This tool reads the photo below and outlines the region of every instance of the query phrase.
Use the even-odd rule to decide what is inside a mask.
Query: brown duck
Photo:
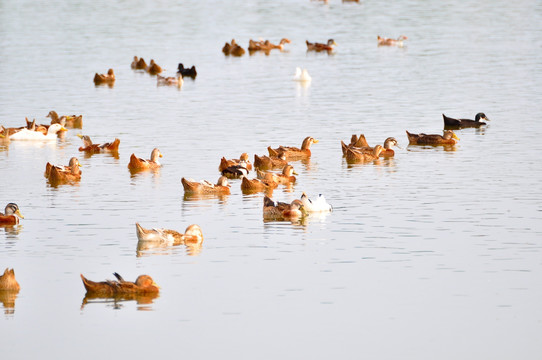
[[[115,77],[113,69],[109,69],[107,73],[108,74],[100,74],[96,73],[94,78],[94,82],[96,85],[107,84],[111,86],[115,81]]]
[[[86,279],[82,274],[80,275],[88,295],[89,294],[98,295],[108,297],[136,294],[150,294],[159,292],[159,287],[149,275],[139,275],[135,282],[129,282],[124,280],[118,273],[114,273],[114,275],[118,281],[108,280],[101,282],[96,282]]]
[[[79,147],[79,151],[83,151],[87,153],[115,152],[118,152],[119,147],[120,143],[120,139],[116,138],[113,142],[109,143],[99,144],[94,144],[88,135],[77,134],[83,141],[84,146]]]
[[[226,177],[222,176],[218,179],[217,184],[213,184],[210,182],[205,180],[198,182],[191,179],[185,179],[184,176],[181,180],[185,193],[192,194],[209,194],[226,195],[230,194],[230,186]]]
[[[311,157],[311,153],[310,148],[312,144],[318,143],[318,140],[314,139],[315,138],[309,136],[304,139],[302,143],[301,148],[281,146],[274,149],[268,146],[268,151],[270,156],[277,156],[281,153],[285,155],[287,161],[291,160],[295,160],[306,159]]]
[[[17,282],[15,278],[14,269],[12,269],[6,268],[3,275],[0,276],[0,291],[18,291],[20,290],[20,286],[18,282]]]
[[[221,158],[221,161],[219,167],[219,171],[221,172],[227,168],[233,166],[238,165],[242,162],[244,162],[245,166],[249,171],[253,169],[252,164],[249,160],[248,154],[246,153],[242,153],[239,159],[227,159],[224,157]]]
[[[77,158],[73,157],[70,159],[69,166],[56,166],[49,163],[46,164],[45,175],[51,183],[58,183],[80,181],[82,172],[79,168],[81,166]]]
[[[162,166],[158,160],[162,155],[158,148],[152,149],[151,155],[149,160],[142,159],[135,156],[135,154],[131,154],[130,159],[130,163],[129,161],[128,167],[131,172],[136,172],[141,171],[158,169]]]
[[[443,135],[433,134],[422,134],[424,133],[417,134],[413,134],[406,131],[410,145],[455,145],[459,139],[455,133],[451,130],[444,130]]]
[[[282,168],[288,164],[286,157],[282,152],[279,156],[271,156],[269,157],[264,155],[262,156],[254,155],[254,167],[263,170],[268,170],[278,168]]]

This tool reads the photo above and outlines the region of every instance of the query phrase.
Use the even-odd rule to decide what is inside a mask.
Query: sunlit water
[[[64,141],[42,144],[14,142],[0,147],[1,205],[16,201],[25,217],[17,228],[0,228],[0,268],[14,267],[21,289],[13,306],[4,304],[0,330],[2,358],[80,358],[145,356],[198,358],[273,359],[282,358],[537,359],[542,352],[542,282],[542,169],[540,165],[542,94],[542,7],[539,2],[409,1],[390,3],[362,2],[274,1],[42,2],[0,1],[0,125],[23,126],[25,116],[46,124],[50,109],[63,114],[83,114],[83,132],[99,143],[121,138],[119,158],[100,153],[89,158],[78,152],[80,130],[70,130]],[[310,163],[293,162],[299,178],[291,193],[281,186],[272,194],[276,200],[291,201],[305,191],[312,197],[322,192],[335,209],[329,215],[309,217],[300,223],[262,221],[262,194],[242,196],[238,180],[232,180],[232,194],[222,199],[185,200],[180,178],[217,180],[220,157],[237,158],[243,152],[265,155],[267,146],[298,145],[308,135],[318,138]],[[79,273],[95,281],[110,278],[115,270],[131,281],[143,273],[151,275],[161,287],[160,297],[150,301],[90,301],[82,307],[84,292]],[[455,150],[407,145],[405,131],[441,133],[442,115],[471,118],[482,110],[492,121],[486,128],[458,130],[461,141]],[[181,246],[138,252],[134,224],[182,230],[194,222],[202,227],[205,239],[199,252]],[[349,167],[341,156],[340,140],[348,141],[353,133],[364,133],[371,144],[381,143],[388,136],[396,137],[402,147],[393,159]],[[129,68],[133,55],[154,59],[172,76],[179,62],[198,68],[197,80],[186,80],[182,90],[156,86],[155,78]],[[233,37],[243,46],[259,36],[277,42],[284,36],[292,39],[285,52],[226,58],[219,49]],[[71,156],[78,156],[84,170],[80,185],[51,187],[43,176],[46,163],[66,164]],[[161,171],[130,176],[127,166],[130,153],[147,158],[155,146],[163,152]],[[334,55],[306,53],[305,40],[324,42],[330,37],[339,44]],[[111,66],[118,76],[114,88],[93,86],[94,72],[105,73]],[[376,47],[376,36],[409,36],[403,48]],[[313,79],[308,87],[291,81],[297,65],[308,69]]]

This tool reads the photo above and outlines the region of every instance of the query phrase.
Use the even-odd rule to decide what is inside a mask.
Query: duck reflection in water
[[[198,255],[201,251],[203,240],[202,229],[194,223],[186,228],[185,233],[180,233],[174,230],[164,229],[146,229],[137,223],[136,224],[136,233],[138,238],[137,251],[138,256],[142,255],[141,251],[160,248],[167,248],[173,246],[184,245],[186,246],[187,254],[191,256]]]
[[[20,286],[15,278],[14,270],[12,269],[6,268],[3,275],[0,276],[0,301],[5,309],[4,312],[7,315],[14,313],[15,301],[20,290]]]
[[[88,304],[106,304],[106,306],[110,306],[116,310],[120,310],[124,305],[121,303],[132,301],[136,301],[137,305],[138,305],[137,309],[142,311],[147,310],[152,310],[151,305],[156,298],[159,297],[159,293],[147,294],[127,294],[119,296],[106,297],[94,294],[87,293],[84,297],[82,301],[81,310]]]

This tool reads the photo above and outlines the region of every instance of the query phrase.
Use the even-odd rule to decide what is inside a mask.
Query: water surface
[[[1,205],[16,201],[25,217],[17,228],[0,228],[0,267],[14,267],[21,288],[13,307],[0,304],[2,351],[8,359],[112,356],[183,356],[191,358],[378,358],[455,359],[459,358],[534,359],[541,353],[542,191],[540,100],[542,93],[542,8],[539,2],[449,2],[344,3],[331,0],[327,3],[308,1],[253,1],[65,2],[1,1],[0,6],[0,125],[22,126],[25,116],[46,124],[50,109],[63,114],[83,114],[83,132],[99,143],[122,139],[118,158],[103,153],[86,158],[79,150],[78,130],[69,130],[65,140],[47,144],[13,143],[0,147]],[[267,146],[299,145],[306,135],[319,139],[309,163],[293,162],[299,180],[290,192],[281,186],[273,193],[275,200],[291,201],[305,191],[312,197],[322,192],[334,207],[332,214],[310,217],[299,223],[262,221],[262,194],[242,195],[238,181],[233,181],[230,197],[195,200],[184,197],[180,178],[217,180],[220,157],[237,158],[242,153],[265,155]],[[84,292],[79,273],[95,281],[110,278],[115,271],[132,280],[146,272],[162,287],[159,297],[150,301],[91,301],[82,307]],[[145,226],[183,230],[192,222],[201,225],[206,240],[198,254],[183,246],[137,252],[136,221]],[[441,133],[442,113],[454,117],[472,117],[482,110],[492,121],[486,128],[458,130],[461,141],[452,152],[439,147],[407,146],[406,132]],[[340,140],[348,141],[353,133],[364,133],[371,144],[381,143],[387,136],[396,136],[402,147],[393,159],[349,167],[341,156]],[[172,76],[179,62],[198,67],[197,80],[186,80],[182,89],[156,86],[155,78],[129,68],[133,55],[154,59]],[[226,58],[219,49],[233,37],[245,47],[249,39],[261,37],[277,42],[284,36],[292,40],[285,52]],[[71,156],[78,156],[84,170],[80,185],[51,187],[43,176],[45,163],[66,164]],[[131,152],[146,159],[155,146],[164,154],[161,171],[130,176],[127,166]],[[324,42],[333,37],[339,45],[333,55],[306,53],[305,40]],[[118,76],[114,88],[93,86],[94,72],[105,73],[110,66]],[[410,37],[403,48],[376,47],[376,35]],[[297,66],[306,67],[314,80],[305,88],[291,80]]]

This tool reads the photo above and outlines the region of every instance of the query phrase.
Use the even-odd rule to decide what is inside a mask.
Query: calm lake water
[[[48,111],[83,115],[83,130],[69,130],[64,140],[47,144],[14,142],[0,147],[1,207],[16,201],[25,217],[17,227],[0,228],[0,270],[13,267],[21,287],[13,306],[0,303],[0,342],[3,359],[180,356],[192,359],[539,359],[542,352],[542,168],[540,160],[542,128],[542,3],[538,1],[415,1],[343,3],[338,0],[320,1],[47,1],[7,0],[0,3],[0,125],[23,126],[25,116],[46,124]],[[231,196],[199,200],[185,199],[180,178],[217,180],[220,157],[237,158],[242,152],[263,155],[269,145],[299,146],[306,135],[318,138],[309,163],[293,162],[299,180],[290,192],[280,185],[273,199],[290,202],[304,191],[312,197],[322,192],[335,209],[331,214],[310,217],[299,223],[262,221],[262,194],[242,195],[239,180],[233,180]],[[140,274],[150,274],[161,287],[160,296],[150,302],[83,301],[85,293],[79,273],[93,280],[111,279],[114,271],[133,281]],[[192,222],[201,225],[205,239],[199,254],[182,246],[137,252],[136,221],[147,227],[162,227],[182,231]],[[483,111],[492,120],[486,128],[458,130],[461,140],[454,151],[431,147],[408,146],[405,132],[442,133],[442,115],[471,118]],[[396,136],[401,146],[393,159],[349,167],[341,155],[340,140],[348,141],[353,133],[364,133],[370,144],[382,143],[387,136]],[[172,76],[179,62],[198,67],[197,80],[186,80],[181,90],[156,86],[156,78],[129,68],[134,55],[156,60]],[[259,37],[277,42],[284,36],[292,41],[285,52],[230,58],[220,52],[225,42],[235,38],[242,46]],[[83,175],[80,184],[51,187],[43,176],[45,163],[66,164],[73,155],[81,160]],[[155,146],[163,152],[161,171],[130,176],[127,166],[131,153],[147,158]],[[78,151],[80,131],[99,143],[122,139],[118,158],[102,153],[88,158]],[[338,43],[335,54],[306,53],[305,40],[324,42],[331,37]],[[114,88],[93,86],[94,72],[103,73],[113,67],[117,78]],[[409,36],[403,48],[376,46],[376,35],[391,37]],[[313,79],[308,87],[292,81],[296,66],[307,68]]]

